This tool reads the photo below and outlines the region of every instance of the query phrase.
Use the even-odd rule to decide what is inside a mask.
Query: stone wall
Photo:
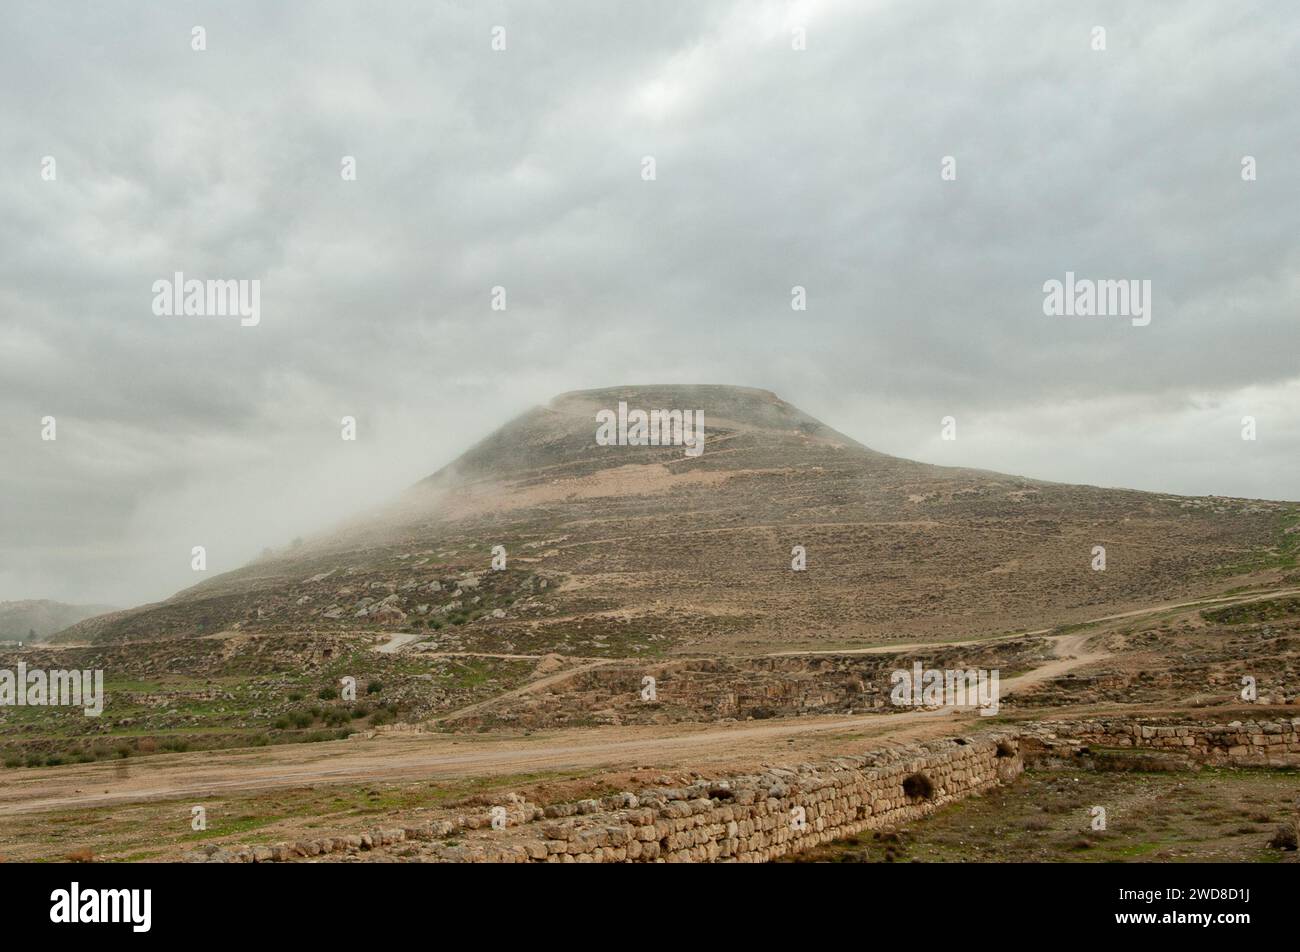
[[[990,733],[837,758],[832,761],[696,783],[686,788],[655,787],[596,800],[538,806],[512,795],[476,814],[409,827],[383,829],[310,841],[232,850],[215,847],[186,856],[192,862],[252,862],[330,859],[343,861],[398,860],[433,862],[763,862],[860,832],[914,821],[945,805],[1015,779],[1024,768],[1014,733]],[[491,811],[496,809],[505,829],[491,829]]]
[[[555,818],[541,824],[548,862],[664,861],[669,862],[764,862],[853,834],[916,820],[947,804],[1013,780],[1023,769],[1016,738],[1008,734],[958,739],[906,750],[839,758],[828,763],[741,777],[690,788],[649,790],[635,807],[604,816]]]
[[[1217,722],[1158,722],[1140,719],[1117,718],[1076,721],[1042,721],[1030,726],[1024,738],[1034,754],[1055,752],[1062,745],[1161,751],[1182,754],[1198,763],[1264,767],[1300,766],[1300,718]]]

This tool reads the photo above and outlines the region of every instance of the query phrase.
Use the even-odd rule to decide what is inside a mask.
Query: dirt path
[[[411,738],[344,741],[238,751],[216,759],[211,755],[162,755],[135,762],[126,770],[109,763],[26,771],[24,778],[0,785],[0,816],[48,810],[99,807],[129,802],[206,796],[337,782],[365,782],[559,771],[598,766],[628,768],[689,755],[692,763],[779,752],[772,742],[808,733],[873,730],[898,740],[911,735],[898,729],[921,722],[945,719],[934,733],[961,732],[978,717],[967,716],[958,727],[946,710],[842,718],[800,718],[781,723],[745,724],[722,728],[613,728],[564,733],[560,738],[511,738],[465,741],[446,735],[421,735]]]
[[[393,635],[390,641],[374,649],[377,653],[391,654],[399,652],[405,645],[416,640],[422,636],[418,634],[400,633]]]
[[[602,666],[617,663],[623,659],[599,659],[575,667],[567,668],[531,681],[519,687],[474,704],[429,719],[426,723],[435,724],[448,720],[463,717],[493,706],[501,702],[522,696],[567,680],[583,672]]]
[[[1057,628],[1051,627],[982,638],[941,642],[898,643],[874,644],[858,648],[822,649],[793,649],[767,653],[769,657],[781,657],[807,655],[889,654],[917,649],[967,646],[1020,637],[1051,635]],[[1207,597],[1182,602],[1170,603],[1098,617],[1069,627],[1088,627],[1167,612],[1204,606],[1241,604],[1268,599],[1300,595],[1300,589],[1284,589],[1272,591],[1239,595]]]
[[[1088,650],[1086,642],[1097,634],[1089,632],[1058,636],[1053,646],[1053,660],[1015,677],[1003,680],[1002,687],[1004,693],[1018,690],[1022,691],[1029,686],[1056,678],[1071,670],[1109,658],[1111,653],[1097,649]]]
[[[16,779],[0,783],[0,815],[161,799],[190,798],[322,783],[415,778],[430,779],[606,766],[613,768],[688,757],[695,763],[746,756],[757,758],[779,754],[781,743],[792,737],[845,731],[866,732],[891,742],[976,728],[981,717],[970,711],[935,709],[880,715],[807,717],[723,726],[681,725],[609,728],[553,732],[525,737],[485,738],[432,734],[233,751],[157,756],[129,763],[102,763],[25,771]],[[1001,681],[1001,697],[1107,655],[1082,651],[1088,634],[1061,637],[1056,646],[1056,659],[1030,672]],[[534,689],[615,660],[609,658],[542,678],[511,693]],[[476,705],[446,716],[470,714]]]
[[[701,765],[745,759],[752,763],[789,754],[786,744],[848,733],[859,748],[864,737],[884,743],[965,732],[978,727],[982,718],[973,712],[945,709],[851,716],[804,717],[723,725],[688,724],[565,730],[523,735],[397,735],[374,739],[155,756],[131,762],[110,762],[6,772],[0,782],[0,815],[320,784],[418,778],[429,779],[569,770],[592,767],[625,768],[652,763]],[[1053,659],[1028,672],[1000,682],[1002,698],[1108,657],[1107,653],[1087,646],[1100,630],[1054,635]],[[1160,606],[1097,619],[1102,623],[1209,603],[1244,602],[1296,593],[1295,589]],[[512,696],[543,688],[580,672],[621,659],[599,659],[536,680],[510,692]],[[501,699],[495,698],[444,716],[460,716]]]
[[[1215,596],[1139,609],[1103,616],[1080,624],[1089,626],[1112,621],[1118,621],[1143,616],[1160,614],[1168,611],[1220,604],[1242,604],[1269,599],[1286,597],[1300,594],[1300,589],[1292,588],[1238,595]],[[1032,636],[1049,633],[1056,629],[1046,628],[1025,633]]]

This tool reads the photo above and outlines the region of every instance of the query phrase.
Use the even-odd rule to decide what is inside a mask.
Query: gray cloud
[[[189,546],[204,543],[219,570],[362,509],[434,470],[507,417],[564,390],[626,382],[724,382],[766,387],[875,448],[937,462],[982,466],[1047,478],[1183,492],[1299,498],[1295,308],[1300,275],[1296,235],[1294,66],[1300,49],[1300,12],[1275,4],[1044,4],[682,3],[10,5],[0,18],[0,434],[4,447],[0,596],[134,603],[190,584]],[[1081,276],[1150,278],[1156,291],[1153,323],[1044,317],[1041,285],[1071,269]],[[153,316],[151,283],[180,269],[190,276],[261,279],[263,323]],[[358,416],[362,440],[342,445],[337,420]],[[1238,439],[1244,413],[1260,418],[1258,443]],[[937,440],[942,415],[959,418],[958,442]],[[38,440],[42,415],[59,417],[59,441]],[[509,311],[488,310],[491,286],[508,288]],[[941,156],[957,156],[958,181],[939,181]],[[790,311],[793,284],[808,287],[809,311]],[[807,26],[808,50],[790,51],[790,26]],[[508,51],[489,50],[492,25],[507,26]],[[357,156],[358,181],[339,179],[341,156]],[[1240,160],[1255,155],[1260,180],[1241,182]],[[43,155],[58,159],[58,182],[40,181]],[[1088,48],[1093,24],[1108,29],[1105,53]],[[189,49],[193,24],[207,28],[207,52]],[[658,181],[641,181],[640,158],[655,155]]]

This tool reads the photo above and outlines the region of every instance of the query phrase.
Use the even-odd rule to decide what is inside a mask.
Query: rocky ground
[[[1260,703],[1300,704],[1300,599],[1289,597],[1252,602],[1227,608],[1212,608],[1159,620],[1156,624],[1127,627],[1101,635],[1096,643],[1114,657],[1107,663],[1054,680],[1022,703],[1042,708],[1085,703],[1109,703],[1135,706],[1161,704],[1197,709],[1241,703],[1245,677],[1250,679]]]
[[[91,853],[125,860],[174,857],[197,842],[232,852],[305,831],[355,829],[358,816],[429,830],[478,796],[524,795],[539,783],[575,783],[612,796],[608,783],[640,767],[653,773],[780,768],[796,756],[857,756],[867,749],[1061,715],[1130,718],[1295,710],[1300,672],[1300,504],[1215,497],[1190,498],[1063,484],[906,461],[873,451],[764,392],[722,387],[644,388],[570,393],[513,421],[389,506],[157,603],[82,621],[41,647],[0,651],[0,666],[104,670],[108,700],[98,719],[68,709],[0,707],[0,854],[32,859]],[[995,716],[898,708],[888,702],[892,670],[923,668],[998,670],[1008,689]],[[618,402],[703,409],[708,425],[705,453],[689,458],[677,447],[595,446],[594,410]],[[190,831],[182,800],[212,806],[213,826]],[[746,845],[756,857],[775,856],[773,843]],[[791,565],[798,545],[807,564]]]
[[[1295,772],[1205,768],[1196,772],[1148,772],[1028,771],[1014,784],[959,803],[920,824],[847,838],[784,860],[790,862],[1009,862],[1298,862],[1300,855],[1294,848],[1296,819],[1300,816],[1300,779]],[[1106,809],[1105,829],[1093,829],[1098,805]]]

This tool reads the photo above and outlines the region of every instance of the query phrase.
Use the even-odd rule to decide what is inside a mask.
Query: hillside
[[[655,656],[704,651],[751,652],[784,645],[813,647],[928,636],[959,637],[1052,626],[1177,597],[1218,592],[1293,569],[1298,505],[1217,497],[1196,498],[1053,483],[990,472],[928,465],[877,453],[765,391],[726,386],[651,386],[566,393],[510,422],[379,512],[307,544],[203,582],[162,602],[73,626],[58,640],[100,642],[209,635],[224,631],[341,632],[371,629],[425,633],[450,650]],[[596,411],[616,409],[622,399],[632,408],[701,410],[705,418],[705,451],[692,458],[681,447],[596,445]],[[509,554],[506,571],[491,570],[491,549],[501,544]],[[806,547],[807,571],[791,571],[791,548]],[[1106,547],[1106,571],[1091,569],[1095,545]]]
[[[47,600],[19,600],[0,602],[0,640],[39,640],[85,619],[113,610],[110,606],[87,605],[75,605]],[[36,639],[31,637],[33,631]]]

